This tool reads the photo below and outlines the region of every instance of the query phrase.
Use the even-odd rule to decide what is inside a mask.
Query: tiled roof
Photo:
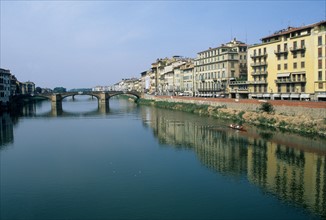
[[[300,27],[289,27],[285,29],[283,29],[274,33],[274,34],[264,37],[260,40],[262,40],[274,37],[279,36],[285,35],[299,30],[309,29],[314,27],[317,26],[324,24],[326,24],[326,21],[320,21],[320,22],[309,25],[304,26]]]

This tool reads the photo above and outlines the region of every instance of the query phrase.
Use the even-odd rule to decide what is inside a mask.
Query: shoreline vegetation
[[[272,104],[265,102],[261,103],[259,107],[254,111],[246,110],[246,111],[233,108],[229,108],[225,105],[215,106],[204,104],[199,104],[179,102],[173,102],[143,98],[138,100],[139,105],[143,105],[154,106],[160,108],[175,110],[192,113],[204,116],[229,120],[237,124],[246,124],[265,127],[278,130],[282,132],[290,132],[312,137],[318,135],[319,137],[326,138],[326,118],[314,119],[306,115],[300,115],[300,117],[293,115],[288,115],[284,113],[276,113],[276,112]]]

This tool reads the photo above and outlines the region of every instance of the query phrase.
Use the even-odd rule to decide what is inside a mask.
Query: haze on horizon
[[[0,0],[0,67],[10,70],[21,81],[34,81],[36,86],[52,88],[59,86],[69,88],[88,88],[100,85],[111,85],[119,81],[123,78],[140,77],[140,73],[149,69],[152,62],[159,58],[170,57],[176,55],[195,58],[198,52],[227,42],[235,38],[248,44],[259,43],[261,38],[286,27],[307,25],[326,19],[326,6],[325,1],[156,1],[6,1]]]

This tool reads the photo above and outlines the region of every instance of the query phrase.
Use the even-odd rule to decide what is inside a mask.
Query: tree
[[[66,92],[66,88],[62,87],[55,87],[53,90],[54,93],[61,93]]]
[[[40,87],[36,87],[35,90],[36,93],[42,93],[42,88]]]
[[[268,102],[264,102],[266,103],[262,103],[260,106],[259,110],[264,111],[262,112],[266,112],[270,114],[275,112],[275,110],[272,104]]]

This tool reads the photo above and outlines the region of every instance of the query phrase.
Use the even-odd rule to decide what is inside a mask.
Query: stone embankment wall
[[[161,103],[177,103],[174,105],[162,105],[165,106],[171,106],[168,108],[179,110],[187,111],[188,109],[195,113],[204,114],[210,116],[219,118],[230,119],[238,123],[245,123],[270,127],[282,129],[283,131],[287,131],[311,135],[317,135],[326,137],[326,102],[294,101],[272,100],[259,100],[237,99],[226,99],[206,98],[192,97],[170,96],[145,96],[144,99],[152,101],[155,105]],[[268,101],[273,107],[275,111],[273,112],[268,112],[261,110],[261,104]],[[198,106],[197,110],[192,111],[193,106]],[[180,106],[179,103],[184,103],[184,106]]]
[[[301,116],[309,117],[313,119],[326,119],[326,102],[300,101],[273,100],[234,99],[227,99],[207,98],[193,97],[171,96],[146,96],[143,98],[157,101],[176,102],[188,103],[200,105],[208,105],[216,107],[220,106],[224,106],[229,109],[232,109],[242,111],[255,111],[259,108],[262,103],[267,101],[273,105],[275,110],[275,114],[281,115],[296,116],[300,117]]]

